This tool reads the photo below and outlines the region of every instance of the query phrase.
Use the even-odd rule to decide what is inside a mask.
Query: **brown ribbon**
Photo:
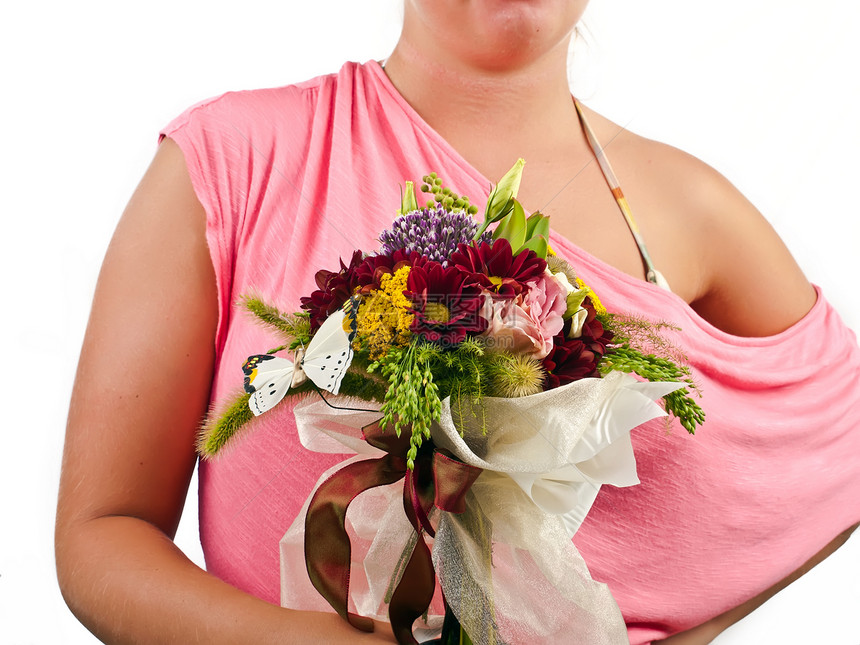
[[[309,577],[314,586],[332,607],[355,628],[368,632],[373,630],[373,620],[348,612],[351,546],[345,527],[345,517],[348,506],[357,495],[372,488],[393,483],[405,477],[403,492],[404,511],[416,531],[435,535],[428,516],[433,506],[447,512],[460,513],[465,510],[465,495],[482,470],[465,464],[434,450],[431,442],[425,442],[416,459],[414,471],[407,470],[406,459],[410,437],[405,431],[398,438],[393,431],[384,432],[374,423],[363,430],[365,441],[387,453],[383,457],[350,463],[334,473],[320,485],[310,502],[305,522],[305,558]],[[423,539],[419,538],[389,603],[389,617],[395,637],[400,645],[412,645],[417,643],[412,634],[412,623],[429,608],[435,588],[435,577],[430,550]]]

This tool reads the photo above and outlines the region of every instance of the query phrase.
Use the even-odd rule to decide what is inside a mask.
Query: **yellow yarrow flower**
[[[372,360],[380,359],[391,346],[406,347],[411,339],[411,327],[414,316],[411,312],[412,302],[403,294],[411,267],[405,265],[392,274],[383,275],[380,281],[380,288],[373,291],[363,299],[357,314],[357,331],[355,344],[356,348],[367,348]]]
[[[579,289],[584,289],[587,293],[587,295],[591,301],[596,313],[602,315],[608,313],[605,307],[601,302],[595,292],[582,280],[578,277],[576,277],[576,284]]]
[[[409,310],[412,306],[411,300],[404,295],[406,288],[408,278],[411,268],[410,266],[403,266],[392,274],[386,274],[381,277],[381,291],[391,299],[392,305],[404,310]]]

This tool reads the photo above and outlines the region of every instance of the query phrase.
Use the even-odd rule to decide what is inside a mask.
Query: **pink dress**
[[[607,582],[628,624],[630,642],[639,645],[693,627],[755,596],[792,572],[839,533],[860,519],[860,431],[856,426],[860,399],[860,355],[855,338],[822,296],[804,319],[775,337],[743,338],[723,333],[704,321],[677,295],[618,271],[556,234],[551,244],[599,294],[609,309],[669,321],[682,329],[676,340],[687,353],[701,387],[708,423],[694,436],[658,420],[633,431],[641,485],[621,490],[604,485],[588,518],[574,539],[596,580]],[[208,238],[220,302],[216,371],[211,401],[216,405],[242,384],[241,366],[246,357],[277,344],[271,335],[232,305],[239,296],[253,291],[291,311],[314,287],[315,270],[335,267],[357,247],[370,253],[379,247],[374,238],[393,220],[401,182],[436,170],[458,192],[482,204],[491,184],[418,116],[393,87],[377,63],[361,65],[348,63],[336,74],[281,88],[231,93],[193,105],[161,132],[178,143],[185,155],[193,186],[208,215]],[[200,464],[200,530],[207,568],[225,581],[275,604],[279,599],[278,544],[321,472],[341,458],[307,451],[298,444],[289,407],[281,406],[254,422],[254,429],[219,459]]]

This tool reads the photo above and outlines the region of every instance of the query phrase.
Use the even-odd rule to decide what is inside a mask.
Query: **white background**
[[[76,359],[100,262],[118,216],[154,153],[158,129],[191,103],[226,90],[281,85],[336,70],[344,60],[384,59],[398,37],[400,0],[265,3],[257,0],[241,3],[150,0],[145,3],[92,2],[32,2],[8,3],[0,12],[0,74],[2,78],[0,169],[2,317],[0,389],[4,414],[0,460],[2,527],[0,531],[0,643],[95,643],[65,608],[55,582],[51,534],[65,418]],[[860,57],[855,31],[860,12],[853,4],[827,0],[814,3],[780,0],[725,0],[721,2],[594,0],[586,17],[591,43],[576,50],[574,89],[582,100],[629,129],[689,150],[727,175],[771,219],[813,281],[821,285],[852,327],[860,328],[860,302],[854,284],[858,267],[857,148],[859,142],[857,67]],[[859,645],[860,634],[855,615],[860,603],[860,538],[854,537],[842,551],[717,640],[720,645],[817,643]],[[199,562],[193,494],[177,540]]]

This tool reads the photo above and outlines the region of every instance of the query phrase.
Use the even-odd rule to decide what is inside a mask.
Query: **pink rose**
[[[563,326],[563,315],[566,310],[566,291],[551,275],[546,274],[526,283],[527,289],[515,297],[487,297],[480,313],[488,321],[488,328],[481,336],[487,339],[487,346],[491,350],[527,355],[539,360],[545,358],[552,349],[554,336],[560,332]]]

